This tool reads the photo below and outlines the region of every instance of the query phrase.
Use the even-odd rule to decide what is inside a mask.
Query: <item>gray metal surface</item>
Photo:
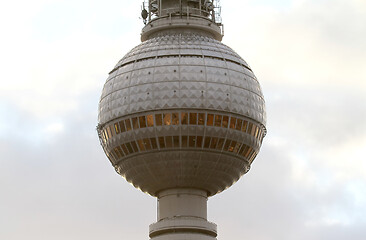
[[[265,104],[259,83],[247,63],[230,48],[218,41],[204,34],[190,33],[163,33],[140,44],[123,57],[111,72],[104,86],[99,107],[99,126],[102,145],[116,170],[136,187],[155,196],[160,190],[177,187],[193,187],[207,190],[210,196],[226,189],[248,171],[253,160],[259,151],[265,132]],[[183,126],[181,117],[177,125],[142,127],[133,128],[129,131],[117,133],[114,126],[126,120],[131,121],[142,116],[170,113],[193,113],[205,113],[205,122],[203,126],[195,125]],[[253,130],[233,129],[229,126],[223,127],[208,126],[207,120],[208,114],[215,114],[253,124]],[[156,149],[147,149],[138,142],[146,141],[150,146],[152,139],[158,143],[160,138],[168,139],[178,137],[178,144],[170,147],[158,145]],[[205,141],[215,138],[223,144],[221,148],[209,145],[205,146]],[[194,145],[184,144],[185,138],[193,137]],[[200,145],[196,144],[198,138],[203,139]],[[234,143],[233,147],[225,147],[226,144]],[[129,145],[132,151],[126,150]],[[256,127],[258,132],[253,131]]]
[[[242,59],[230,48],[220,42],[208,37],[194,34],[180,34],[168,35],[164,34],[144,42],[130,51],[116,66],[108,78],[102,93],[99,109],[99,124],[104,124],[119,117],[143,111],[174,108],[187,108],[219,110],[242,115],[250,118],[264,125],[266,120],[264,100],[259,83],[246,62]]]

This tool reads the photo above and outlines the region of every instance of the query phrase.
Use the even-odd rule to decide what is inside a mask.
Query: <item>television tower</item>
[[[217,226],[207,220],[207,198],[228,188],[247,172],[259,151],[266,132],[265,102],[259,83],[248,64],[229,47],[221,43],[223,35],[219,1],[201,0],[150,0],[143,3],[141,15],[145,24],[141,34],[141,43],[124,56],[110,72],[103,89],[99,105],[98,125],[97,129],[101,144],[108,158],[117,172],[137,188],[157,198],[158,204],[157,222],[150,225],[149,236],[151,240],[215,240],[217,235]]]

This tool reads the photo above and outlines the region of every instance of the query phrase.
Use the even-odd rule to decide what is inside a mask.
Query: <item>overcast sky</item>
[[[267,106],[268,133],[263,142],[262,148],[249,173],[229,189],[209,200],[209,220],[218,224],[218,239],[245,240],[338,240],[343,239],[362,240],[366,238],[366,0],[222,0],[222,14],[225,31],[223,42],[231,47],[249,63],[262,86]],[[156,200],[135,189],[116,173],[102,151],[96,133],[97,111],[100,94],[108,73],[122,56],[140,42],[139,37],[143,22],[139,19],[141,1],[115,0],[21,0],[17,1],[1,1],[0,16],[0,71],[1,75],[0,96],[0,239],[9,240],[53,240],[148,239],[148,225],[156,221]]]

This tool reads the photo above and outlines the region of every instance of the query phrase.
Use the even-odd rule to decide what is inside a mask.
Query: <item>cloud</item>
[[[249,62],[262,85],[267,105],[268,134],[264,140],[262,150],[253,164],[251,171],[232,187],[209,200],[209,220],[218,224],[219,239],[311,239],[315,240],[348,238],[359,240],[365,237],[366,195],[365,163],[366,135],[365,45],[366,4],[363,0],[341,1],[242,1],[239,9],[236,1],[222,1],[225,32],[224,41]],[[2,8],[1,27],[6,33],[1,46],[2,84],[0,91],[0,186],[3,194],[0,200],[0,225],[5,226],[0,232],[0,239],[69,239],[140,239],[148,237],[148,224],[155,222],[156,200],[136,190],[115,173],[100,147],[95,130],[99,97],[108,72],[126,52],[139,43],[140,20],[136,20],[140,10],[139,1],[38,1],[20,4],[9,2],[5,9],[19,10],[16,16]]]

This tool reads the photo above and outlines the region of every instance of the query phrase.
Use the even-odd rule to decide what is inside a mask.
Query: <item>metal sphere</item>
[[[99,106],[99,119],[98,132],[102,146],[116,171],[136,187],[154,196],[163,190],[173,188],[193,188],[205,190],[211,196],[229,187],[249,170],[251,164],[259,151],[265,133],[266,117],[264,100],[259,83],[247,63],[230,48],[210,36],[196,32],[177,32],[156,34],[133,49],[121,59],[111,72],[104,86]]]

